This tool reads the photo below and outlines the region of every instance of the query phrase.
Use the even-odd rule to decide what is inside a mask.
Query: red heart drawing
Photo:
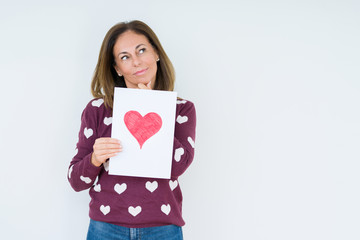
[[[140,150],[141,149],[144,143],[151,137],[157,133],[160,129],[162,125],[162,119],[157,113],[151,112],[147,114],[143,117],[142,116],[139,112],[135,111],[129,111],[125,114],[124,119],[124,121],[126,126],[130,132],[135,138],[138,142],[140,146]]]

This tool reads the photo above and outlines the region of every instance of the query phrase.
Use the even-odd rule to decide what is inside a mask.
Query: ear
[[[152,47],[155,55],[155,60],[158,61],[160,55],[159,54],[157,49],[151,44]]]
[[[122,75],[119,68],[118,69],[118,65],[117,67],[115,63],[113,66],[119,76],[121,77]]]
[[[159,55],[156,51],[155,55],[156,59],[155,57],[156,61],[159,61]]]

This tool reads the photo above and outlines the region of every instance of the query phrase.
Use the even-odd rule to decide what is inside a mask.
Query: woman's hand
[[[104,137],[103,138],[99,138],[95,140],[95,142],[93,146],[93,152],[91,158],[91,162],[94,166],[98,167],[102,165],[101,164],[105,163],[108,158],[116,156],[118,153],[122,151],[122,147],[119,140],[114,138]]]
[[[149,83],[145,85],[146,84],[140,83],[139,82],[138,87],[139,89],[152,90],[151,84],[151,80]]]

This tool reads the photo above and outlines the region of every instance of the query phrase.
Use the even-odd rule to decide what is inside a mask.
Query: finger
[[[112,152],[108,153],[101,155],[94,154],[94,156],[96,160],[97,161],[103,163],[109,158],[117,156],[117,154],[120,152]]]
[[[96,157],[97,161],[101,162],[102,163],[106,162],[106,160],[112,157],[114,157],[118,154],[116,153],[108,153],[110,154],[103,155],[100,157]]]
[[[151,80],[146,86],[148,89],[151,89]]]
[[[102,137],[104,138],[100,138],[96,139],[96,142],[101,143],[121,143],[119,139],[107,137]]]
[[[147,82],[147,85],[143,84],[144,83],[139,83],[138,86],[139,89],[151,90],[151,80],[148,84]]]
[[[94,152],[97,157],[101,157],[110,153],[118,153],[122,151],[122,149],[99,149],[101,150],[96,149]]]
[[[104,147],[104,149],[108,149],[111,150],[109,149],[113,150],[117,150],[122,149],[122,145],[118,144],[106,144],[102,147]]]
[[[142,83],[139,83],[138,86],[139,89],[147,89],[149,88]]]
[[[117,149],[122,148],[122,145],[119,143],[109,143],[103,142],[105,143],[100,142],[96,142],[93,146],[93,149],[103,150],[106,149]]]
[[[99,150],[114,149],[121,149],[122,147],[123,146],[119,143],[98,143],[94,145],[94,148]]]

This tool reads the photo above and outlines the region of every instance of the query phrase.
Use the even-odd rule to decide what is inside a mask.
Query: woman
[[[171,179],[161,179],[108,175],[108,159],[122,151],[120,140],[111,138],[111,121],[113,101],[114,87],[121,87],[173,91],[175,76],[173,67],[154,32],[144,23],[140,21],[131,22],[115,24],[107,33],[102,44],[91,87],[94,99],[86,106],[82,114],[80,132],[75,155],[69,166],[68,179],[75,191],[80,191],[88,189],[91,197],[90,208],[90,222],[87,239],[151,239],[162,240],[183,239],[181,227],[185,224],[182,218],[182,195],[178,181],[178,177],[186,170],[193,160],[196,118],[195,109],[192,102],[181,99],[177,100],[176,116]]]

